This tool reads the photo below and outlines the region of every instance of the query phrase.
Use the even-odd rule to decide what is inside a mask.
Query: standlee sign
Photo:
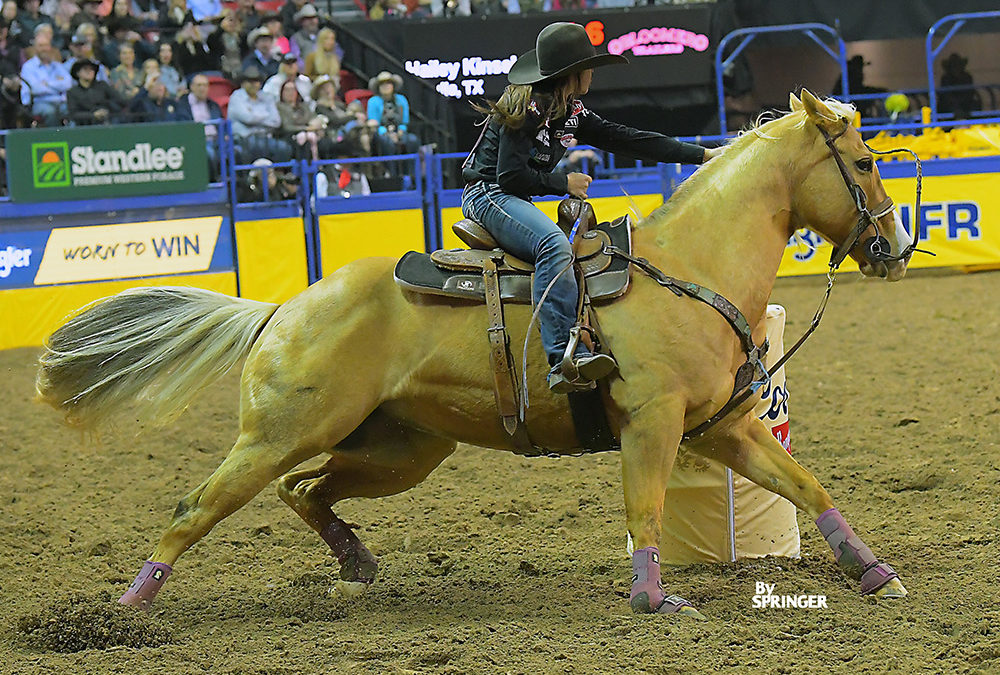
[[[76,127],[49,129],[11,130],[7,137],[8,174],[12,201],[17,202],[36,202],[193,192],[204,190],[209,182],[204,127],[197,122],[174,123]]]

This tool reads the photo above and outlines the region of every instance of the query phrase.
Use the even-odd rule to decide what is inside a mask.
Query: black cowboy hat
[[[254,65],[250,65],[241,72],[239,79],[240,83],[247,81],[252,81],[263,82],[264,78],[260,70]]]
[[[569,22],[558,22],[546,26],[539,34],[536,41],[536,48],[520,56],[509,72],[508,77],[509,82],[516,85],[535,84],[545,80],[604,65],[628,63],[626,57],[609,54],[598,54],[582,25]]]
[[[956,67],[963,68],[968,64],[968,59],[962,56],[956,52],[952,52],[947,58],[942,61],[942,67]]]
[[[79,80],[78,75],[80,70],[85,67],[89,67],[92,68],[95,74],[99,71],[99,64],[92,60],[84,58],[85,59],[78,59],[71,65],[70,74],[73,80]]]

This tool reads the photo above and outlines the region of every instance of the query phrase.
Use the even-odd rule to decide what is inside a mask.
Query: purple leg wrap
[[[377,572],[377,560],[343,520],[334,515],[334,520],[319,534],[329,546],[341,565],[340,575],[343,580],[370,583],[374,582]]]
[[[816,521],[818,528],[835,554],[835,559],[849,577],[861,581],[862,593],[866,594],[876,591],[898,575],[887,564],[879,562],[870,549],[853,531],[836,508],[831,508],[822,514]]]
[[[634,551],[632,560],[633,570],[633,578],[630,597],[630,605],[636,613],[671,613],[676,612],[682,607],[692,605],[688,602],[676,595],[666,596],[663,591],[661,584],[658,551],[657,547],[648,547]]]
[[[137,577],[119,600],[121,604],[138,607],[144,611],[148,611],[156,595],[165,582],[172,570],[171,566],[158,562],[146,561]]]

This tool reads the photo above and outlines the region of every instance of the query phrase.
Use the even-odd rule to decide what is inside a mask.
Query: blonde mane
[[[701,193],[706,184],[711,184],[720,171],[731,162],[749,163],[756,154],[761,142],[779,140],[790,130],[803,128],[808,120],[806,112],[801,109],[793,111],[766,110],[759,114],[751,124],[739,132],[736,138],[728,142],[726,151],[719,157],[700,168],[689,178],[680,185],[666,202],[651,213],[639,225],[651,220],[664,218],[671,210],[684,204],[694,194]],[[849,124],[856,114],[856,109],[853,105],[830,98],[822,100],[836,116],[830,120],[846,120]]]

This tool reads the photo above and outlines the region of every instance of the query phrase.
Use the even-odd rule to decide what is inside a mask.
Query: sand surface
[[[381,577],[365,597],[349,602],[328,592],[338,568],[321,540],[268,488],[182,556],[148,619],[113,604],[152,550],[179,499],[211,473],[236,438],[236,377],[212,385],[173,427],[136,438],[125,428],[95,444],[59,424],[56,412],[30,402],[37,349],[0,351],[0,673],[409,673],[1000,672],[1000,542],[1000,308],[1000,273],[924,272],[895,285],[843,275],[820,329],[788,367],[793,452],[825,485],[857,532],[900,574],[911,595],[894,603],[862,598],[839,571],[813,523],[800,515],[803,557],[663,570],[664,588],[694,601],[709,621],[633,615],[628,606],[629,577],[618,456],[530,460],[495,451],[463,446],[419,487],[389,499],[344,501],[337,509],[381,560]],[[772,299],[788,309],[787,345],[796,339],[812,316],[825,279],[779,280]],[[777,593],[827,594],[829,610],[753,609],[754,582],[777,583]]]

